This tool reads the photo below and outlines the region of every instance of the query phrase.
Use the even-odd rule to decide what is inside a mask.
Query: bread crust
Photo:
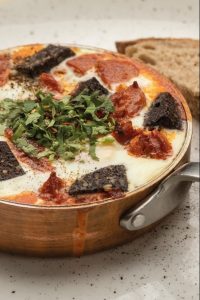
[[[157,38],[152,37],[148,38],[144,38],[132,40],[126,41],[118,41],[114,44],[116,44],[117,51],[122,54],[126,53],[125,52],[125,50],[128,46],[132,46],[142,42],[146,42],[163,41],[171,41],[183,43],[190,43],[191,46],[191,44],[195,47],[199,47],[199,40],[195,39],[187,38]]]

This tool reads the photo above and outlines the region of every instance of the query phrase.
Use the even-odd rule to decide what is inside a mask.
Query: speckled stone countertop
[[[155,229],[127,245],[101,253],[76,259],[72,258],[60,259],[45,259],[27,258],[0,253],[0,300],[57,300],[156,300],[199,299],[199,207],[199,184],[194,184],[190,190],[185,202],[161,224]],[[0,49],[22,44],[40,42],[54,42],[71,43],[76,42],[110,49],[114,49],[114,41],[149,36],[190,37],[198,38],[198,0],[163,1],[159,0],[113,0],[109,1],[81,0],[34,0],[0,0]],[[199,123],[195,120],[191,157],[193,161],[199,161],[199,134],[198,129]]]

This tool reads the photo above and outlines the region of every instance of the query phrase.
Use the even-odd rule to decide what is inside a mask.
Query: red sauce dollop
[[[48,179],[39,190],[40,194],[40,197],[46,200],[55,200],[53,199],[60,201],[63,196],[63,189],[65,186],[65,184],[63,180],[58,177],[57,178],[56,172],[52,172],[50,175],[50,177]]]
[[[136,156],[141,157],[147,157],[155,159],[167,159],[168,156],[171,155],[172,151],[172,147],[171,145],[165,136],[165,135],[158,131],[154,130],[154,131],[145,132],[141,133],[132,139],[129,144],[128,149],[130,153]]]
[[[146,105],[146,100],[145,96],[143,92],[138,85],[136,81],[132,85],[125,89],[113,94],[111,98],[114,104],[115,108],[114,118],[117,119],[126,118],[131,118],[137,115]]]
[[[115,131],[113,132],[113,136],[120,144],[125,145],[129,143],[131,139],[132,139],[140,133],[142,132],[142,129],[134,129],[131,121],[124,121],[126,122],[117,123],[116,128],[115,126]]]

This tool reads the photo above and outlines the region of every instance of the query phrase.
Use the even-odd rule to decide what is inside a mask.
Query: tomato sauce
[[[124,121],[126,122],[117,123],[117,124],[114,131],[112,135],[120,144],[125,145],[129,143],[131,139],[132,139],[136,136],[142,132],[142,129],[134,129],[131,121]]]
[[[15,62],[18,61],[19,61],[26,58],[27,57],[29,57],[35,54],[44,48],[44,46],[39,44],[32,44],[34,45],[29,46],[31,45],[24,46],[19,48],[12,53],[12,58]]]
[[[24,192],[16,195],[8,196],[3,196],[4,200],[14,201],[18,203],[25,204],[36,204],[36,203],[38,199],[37,194],[33,192]]]
[[[48,171],[52,171],[54,168],[51,164],[49,160],[47,158],[43,158],[39,159],[32,157],[30,157],[24,153],[24,152],[20,150],[15,147],[14,152],[19,160],[24,163],[30,166],[33,170],[37,170],[41,172]]]
[[[21,150],[16,147],[12,142],[12,139],[13,133],[12,129],[9,128],[5,130],[5,136],[7,137],[9,145],[13,152],[17,158],[17,159],[31,167],[33,170],[37,170],[41,172],[48,171],[53,171],[54,169],[54,168],[49,160],[46,158],[36,159],[38,158],[28,156],[28,155]],[[31,143],[34,144],[34,142]]]
[[[49,195],[53,198],[55,198],[60,190],[64,188],[65,185],[63,180],[58,177],[57,178],[56,172],[52,172],[50,175],[50,177],[48,179],[39,190],[42,195]]]
[[[0,55],[0,87],[4,86],[8,80],[10,72],[9,63],[10,63],[10,59],[8,55]]]
[[[71,202],[70,199],[73,200],[72,199],[71,195],[70,197],[66,190],[66,182],[60,178],[58,176],[57,178],[56,172],[52,172],[50,175],[50,177],[48,179],[42,186],[39,190],[39,197],[48,202],[50,201],[51,203],[56,205],[63,204],[69,202]]]
[[[172,154],[172,147],[168,140],[167,139],[164,134],[156,130],[152,130],[154,131],[148,131],[141,133],[135,137],[131,140],[128,146],[128,149],[129,153],[139,157],[143,157],[157,159],[161,159],[165,160],[168,156]]]
[[[132,85],[125,89],[120,91],[113,94],[111,98],[115,107],[115,111],[114,116],[115,119],[127,118],[131,118],[137,115],[146,105],[146,98],[143,92],[138,85],[136,81],[132,84]]]

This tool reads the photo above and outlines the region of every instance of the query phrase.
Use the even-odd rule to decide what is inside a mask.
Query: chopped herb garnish
[[[99,143],[105,145],[110,145],[114,143],[115,141],[115,139],[111,136],[108,136],[104,137],[98,140]]]
[[[95,92],[90,95],[87,94],[87,90],[85,90],[75,98],[65,97],[60,101],[55,100],[52,94],[48,94],[41,92],[37,93],[35,100],[15,101],[8,99],[0,100],[0,123],[1,135],[4,128],[9,128],[13,130],[12,141],[19,149],[24,151],[27,155],[38,158],[47,157],[51,160],[55,158],[60,158],[66,160],[72,160],[82,151],[87,151],[94,160],[98,160],[96,153],[96,145],[99,137],[104,137],[113,131],[115,122],[111,115],[114,110],[112,102],[106,95],[99,95],[99,92]]]

